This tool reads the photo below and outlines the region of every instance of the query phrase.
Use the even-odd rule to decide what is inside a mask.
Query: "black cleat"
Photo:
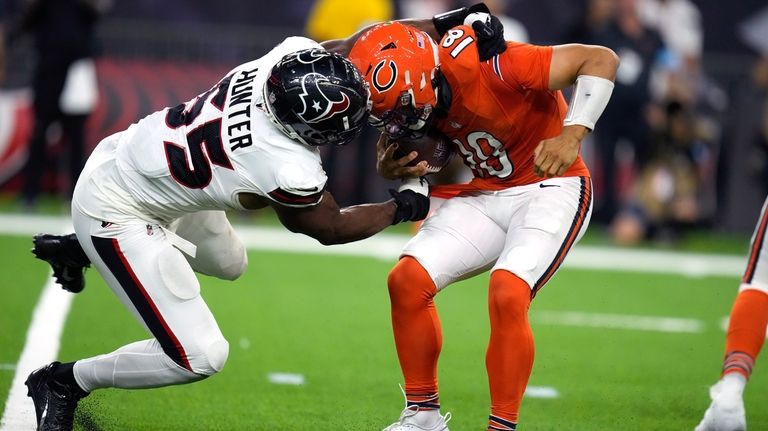
[[[73,293],[77,293],[83,290],[85,285],[84,276],[85,269],[89,267],[90,263],[74,234],[64,235],[39,234],[34,236],[32,253],[39,259],[46,261],[52,268],[55,279],[64,289]]]
[[[24,383],[28,388],[28,396],[32,398],[34,404],[37,421],[37,431],[71,431],[73,427],[74,414],[79,400],[89,394],[78,388],[71,388],[64,384],[57,382],[53,377],[53,372],[60,363],[54,362],[33,371]]]

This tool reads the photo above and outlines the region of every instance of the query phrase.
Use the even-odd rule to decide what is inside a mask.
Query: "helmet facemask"
[[[370,108],[370,95],[366,84],[355,67],[341,56],[318,49],[311,49],[289,54],[274,66],[263,88],[264,110],[266,115],[278,129],[290,138],[309,146],[332,145],[345,145],[357,137],[361,132],[366,122]]]
[[[411,92],[405,91],[400,94],[399,103],[395,108],[383,112],[380,116],[370,115],[368,120],[370,125],[376,128],[393,140],[405,138],[408,139],[416,139],[422,137],[428,129],[433,117],[432,113],[433,109],[431,104],[425,104],[419,107],[415,103],[414,98]]]

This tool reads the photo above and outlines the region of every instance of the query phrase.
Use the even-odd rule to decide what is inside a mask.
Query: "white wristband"
[[[599,77],[587,75],[579,75],[576,81],[567,113],[563,122],[564,126],[574,125],[578,124],[593,130],[597,121],[603,112],[608,103],[615,84],[607,79]]]
[[[429,183],[424,176],[417,178],[411,178],[403,179],[398,191],[399,192],[406,190],[411,190],[416,193],[421,194],[425,196],[429,196]]]

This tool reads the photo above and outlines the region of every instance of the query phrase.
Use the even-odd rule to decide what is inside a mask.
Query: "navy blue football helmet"
[[[359,135],[366,123],[370,109],[370,99],[367,85],[354,65],[342,56],[318,48],[299,51],[284,56],[272,69],[264,88],[264,102],[266,113],[275,125],[289,137],[307,145],[316,146],[329,144],[338,145],[345,145]]]

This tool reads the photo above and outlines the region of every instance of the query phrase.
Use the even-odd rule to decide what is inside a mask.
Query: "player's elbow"
[[[620,58],[612,49],[602,46],[595,46],[590,46],[591,50],[590,57],[596,66],[608,72],[613,77],[620,64]]]
[[[315,226],[311,227],[304,227],[293,229],[289,228],[292,232],[304,234],[316,240],[321,244],[325,246],[337,244],[344,242],[339,237],[333,228],[329,226]]]
[[[325,246],[340,244],[345,242],[334,230],[330,229],[324,229],[316,232],[312,235],[310,235],[320,243]]]

